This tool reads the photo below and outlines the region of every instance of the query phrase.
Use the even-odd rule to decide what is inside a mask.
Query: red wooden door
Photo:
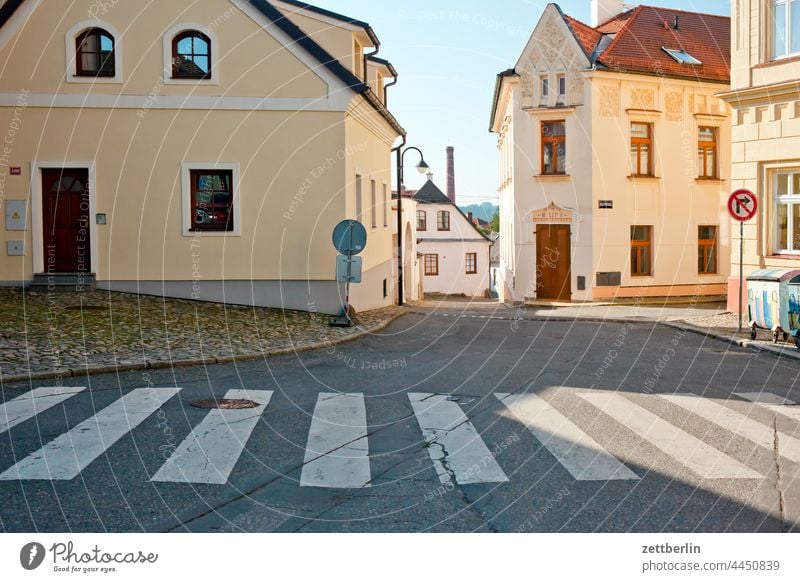
[[[555,225],[539,224],[536,232],[537,250],[537,263],[536,267],[537,285],[537,298],[564,301],[571,301],[571,258],[570,225]]]
[[[42,196],[44,239],[44,261],[45,273],[91,273],[89,195],[88,169],[42,169]]]

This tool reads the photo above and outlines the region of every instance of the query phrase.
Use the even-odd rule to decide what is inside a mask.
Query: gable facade
[[[714,96],[726,84],[671,75],[654,69],[651,74],[606,66],[597,58],[619,37],[604,34],[563,14],[553,3],[546,8],[514,70],[499,75],[491,129],[499,138],[502,251],[498,287],[502,301],[593,301],[623,298],[719,295],[725,294],[730,252],[729,225],[723,211],[730,179],[726,144],[730,143],[729,113],[726,105]],[[714,171],[705,176],[699,167],[698,148],[701,128],[711,128],[714,141]],[[713,272],[700,272],[699,255],[702,251],[713,255]],[[642,166],[633,168],[633,154],[645,150],[648,154]],[[701,250],[709,244],[700,234],[714,233],[713,251]],[[645,131],[644,141],[633,134]]]
[[[86,180],[85,210],[75,210],[85,228],[85,273],[99,288],[336,313],[343,291],[335,281],[335,252],[329,238],[338,221],[371,211],[370,186],[375,183],[377,212],[390,215],[390,149],[403,128],[380,105],[371,89],[337,61],[322,63],[313,44],[292,38],[303,30],[278,24],[268,16],[282,13],[263,0],[199,0],[190,9],[171,3],[146,8],[128,2],[106,7],[87,1],[73,2],[67,10],[54,10],[52,0],[29,0],[18,7],[0,30],[0,118],[16,130],[4,156],[2,204],[24,208],[23,230],[6,231],[6,241],[21,241],[23,254],[0,256],[0,281],[5,285],[28,284],[48,274],[47,238],[49,199],[46,182],[54,169],[73,169]],[[392,269],[391,227],[384,220],[368,225],[369,245],[364,255],[365,283],[353,288],[353,305],[362,310],[390,304]],[[76,36],[98,28],[114,38],[114,76],[76,76]],[[213,69],[205,78],[175,78],[172,43],[184,31],[197,31],[209,44],[195,44],[196,65]],[[214,194],[196,191],[201,183],[216,184]],[[210,227],[220,212],[230,214],[216,229]],[[355,33],[345,27],[336,33],[351,39]]]

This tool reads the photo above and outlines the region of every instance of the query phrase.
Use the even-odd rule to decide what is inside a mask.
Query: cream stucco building
[[[595,0],[591,27],[567,15],[555,4],[548,4],[515,66],[498,76],[490,130],[497,134],[500,157],[501,257],[499,293],[503,301],[557,300],[588,301],[620,298],[722,295],[726,292],[730,261],[730,227],[725,208],[730,185],[730,127],[728,106],[714,95],[729,87],[729,18],[644,6],[627,9],[617,0]]]
[[[359,218],[368,229],[363,283],[352,287],[352,304],[361,311],[393,302],[390,151],[404,131],[385,107],[386,87],[396,74],[391,64],[375,56],[380,44],[369,24],[295,1],[207,0],[156,3],[37,0],[7,0],[0,9],[0,125],[6,130],[0,170],[0,200],[6,216],[0,264],[0,285],[94,284],[99,288],[334,313],[340,311],[341,286],[335,282],[335,251],[331,243],[332,227],[345,218]]]
[[[744,277],[755,270],[769,268],[800,269],[800,85],[800,2],[796,0],[732,0],[732,47],[731,90],[719,95],[733,107],[732,148],[732,189],[747,188],[757,195],[759,209],[756,217],[744,226]],[[739,225],[734,228],[729,304],[729,310],[738,311],[739,259]]]

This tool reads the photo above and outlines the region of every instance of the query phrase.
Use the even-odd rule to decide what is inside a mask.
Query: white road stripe
[[[321,393],[318,398],[311,425],[305,455],[305,462],[301,475],[301,486],[350,489],[368,487],[371,480],[370,464],[368,454],[367,421],[363,394],[347,394]]]
[[[143,388],[134,390],[113,403],[90,418],[84,421],[19,462],[0,476],[0,480],[27,480],[34,479],[57,480],[67,480],[75,478],[85,468],[125,435],[135,428],[179,392],[181,388]]]
[[[775,438],[773,427],[763,424],[712,400],[693,394],[683,393],[685,394],[664,394],[659,396],[664,399],[685,409],[723,428],[755,443],[762,447],[773,450]],[[779,439],[780,455],[795,462],[800,462],[800,440],[784,433],[780,433]]]
[[[516,395],[496,394],[497,398],[506,405],[511,412],[556,458],[575,479],[581,481],[620,480],[638,480],[639,477],[556,409],[536,394],[522,394]]]
[[[188,435],[150,481],[225,485],[246,444],[273,395],[272,391],[231,390],[225,394],[224,399],[242,399],[255,401],[259,406],[250,409],[232,410],[215,409],[210,411],[200,424]]]
[[[5,432],[17,425],[85,390],[85,387],[40,387],[0,405],[0,434]]]
[[[760,393],[752,392],[748,393],[735,393],[740,397],[764,407],[773,412],[781,414],[794,420],[800,421],[800,407],[795,402],[780,396],[770,393],[758,392]]]
[[[720,478],[757,479],[763,477],[758,473],[700,440],[676,427],[652,413],[622,396],[606,393],[585,393],[580,396],[626,427],[633,431],[672,458],[681,463],[703,478],[710,479]]]
[[[428,444],[428,452],[441,482],[445,484],[452,482],[453,476],[459,484],[505,482],[509,479],[500,467],[474,427],[469,421],[458,404],[447,399],[447,395],[437,394],[409,393],[408,396],[424,437]]]

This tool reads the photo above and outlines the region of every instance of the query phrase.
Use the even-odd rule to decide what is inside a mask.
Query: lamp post
[[[397,210],[398,246],[397,250],[398,262],[398,306],[404,305],[403,288],[403,273],[404,269],[403,262],[403,228],[402,205],[404,186],[404,159],[405,155],[408,151],[413,150],[419,153],[420,161],[415,167],[420,174],[424,174],[431,169],[424,159],[423,153],[417,147],[409,147],[404,150],[401,147],[397,149],[397,184],[398,201]]]

